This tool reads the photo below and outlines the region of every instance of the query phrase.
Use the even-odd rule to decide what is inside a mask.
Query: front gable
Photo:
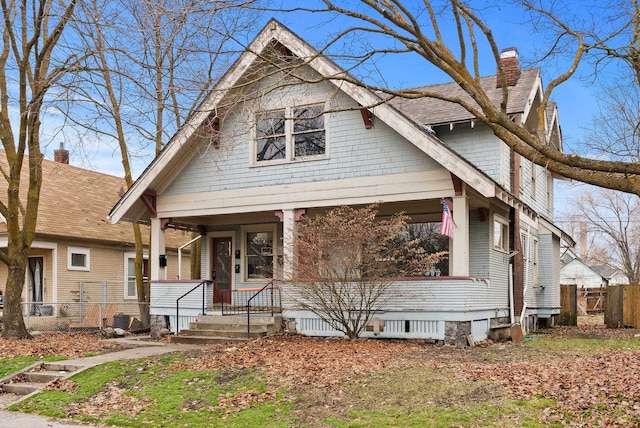
[[[146,221],[156,213],[156,204],[166,206],[157,197],[162,194],[173,195],[179,192],[220,188],[230,191],[238,187],[247,188],[240,177],[231,178],[229,173],[247,174],[246,167],[255,167],[252,177],[269,177],[262,185],[268,186],[276,182],[286,186],[288,182],[299,185],[301,176],[310,176],[306,181],[315,182],[319,179],[315,174],[320,168],[323,180],[357,179],[371,176],[374,169],[378,176],[440,170],[441,177],[453,173],[473,189],[485,197],[495,196],[495,183],[421,127],[400,113],[373,93],[349,81],[350,76],[280,24],[273,21],[267,25],[196,112],[169,142],[164,150],[128,191],[110,213],[111,220]],[[312,100],[324,97],[328,113],[328,149],[325,157],[313,166],[306,161],[297,166],[293,162],[282,168],[264,169],[256,166],[255,148],[246,148],[255,135],[256,110],[304,101],[308,94]],[[269,49],[282,53],[281,62],[273,61]],[[207,158],[206,152],[220,152],[215,162],[210,155],[208,164],[201,165]],[[365,141],[372,128],[379,141]],[[382,189],[380,193],[373,193],[366,202],[384,195],[387,190]],[[396,154],[399,139],[405,140],[397,156],[389,158],[389,154]],[[343,144],[333,138],[352,139],[353,145]],[[375,188],[381,184],[390,184],[393,180],[384,180],[370,184]],[[224,174],[214,179],[209,176],[211,170]],[[349,162],[358,159],[357,173]],[[301,69],[300,61],[308,65]],[[365,157],[367,149],[372,158]],[[228,143],[225,147],[221,142],[226,139]],[[450,177],[448,189],[452,186]]]
[[[451,195],[453,188],[449,172],[386,124],[374,120],[374,126],[366,129],[356,103],[348,96],[325,81],[272,91],[261,98],[259,103],[245,102],[233,113],[226,117],[220,135],[220,146],[214,149],[204,137],[197,143],[200,148],[162,194],[175,197],[189,193],[191,199],[197,198],[196,193],[210,193],[207,200],[238,199],[235,195],[242,194],[255,200],[267,194],[271,200],[296,197],[299,204],[304,193],[311,192],[315,195],[306,195],[307,201],[320,197],[318,192],[330,192],[332,197],[323,196],[329,205],[335,204],[338,197],[341,203],[348,203],[350,195],[334,193],[343,188],[360,188],[360,192],[355,191],[351,196],[362,197],[366,195],[379,201],[395,197],[390,194],[404,193],[403,200],[408,192],[423,193],[430,190]],[[263,112],[303,105],[307,103],[320,103],[324,108],[324,130],[325,154],[298,158],[289,155],[284,158],[272,160],[257,160],[256,118]],[[262,88],[269,88],[269,82],[262,82]],[[392,185],[397,189],[386,189]],[[230,208],[227,201],[225,209]]]

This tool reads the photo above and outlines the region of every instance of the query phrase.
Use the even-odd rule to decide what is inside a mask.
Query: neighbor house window
[[[244,265],[244,274],[245,280],[250,281],[270,280],[274,275],[274,257],[276,257],[274,243],[276,232],[275,227],[262,226],[258,228],[254,227],[243,229],[243,233],[244,237],[243,241]]]
[[[494,248],[501,251],[508,252],[509,248],[509,228],[508,221],[502,217],[494,215]]]
[[[305,106],[290,107],[270,111],[258,114],[256,118],[255,163],[260,163],[272,161],[288,161],[325,156],[326,152],[326,141],[324,103]]]
[[[125,299],[137,299],[137,292],[135,272],[135,253],[125,253],[125,280],[124,295]],[[147,256],[144,256],[142,270],[143,278],[143,282],[146,284],[148,281],[148,260]]]
[[[72,247],[68,247],[68,270],[73,270],[90,271],[90,249],[86,248]]]

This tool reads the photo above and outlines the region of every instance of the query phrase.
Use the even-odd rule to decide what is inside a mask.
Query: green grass
[[[112,388],[132,399],[133,403],[146,403],[140,413],[129,413],[127,407],[112,409],[108,400],[101,405],[110,409],[103,415],[85,414],[74,418],[81,421],[131,427],[282,427],[286,426],[354,428],[363,427],[451,427],[552,427],[570,424],[589,424],[609,417],[637,423],[619,409],[604,405],[573,413],[548,397],[536,396],[526,400],[518,400],[512,397],[497,383],[485,380],[468,380],[450,367],[435,369],[420,367],[384,370],[376,375],[356,378],[335,388],[316,388],[302,385],[292,390],[285,390],[276,385],[269,384],[259,371],[227,368],[216,371],[198,372],[171,369],[171,365],[187,357],[177,354],[142,360],[115,362],[82,372],[71,378],[78,386],[70,392],[46,391],[16,405],[11,409],[64,418],[77,403],[84,403]],[[494,348],[452,351],[444,354],[449,359],[452,352],[471,353],[473,358],[495,364],[508,359],[525,360],[537,365],[541,358],[572,354],[588,355],[602,349],[640,349],[640,342],[625,340],[540,337],[506,349]],[[276,398],[250,404],[247,408],[220,408],[219,398],[250,390],[261,392],[277,390]],[[21,361],[25,366],[35,359]]]
[[[463,426],[502,427],[506,426],[535,427],[553,426],[542,422],[539,415],[543,409],[557,405],[553,400],[537,399],[530,401],[517,401],[504,396],[499,386],[489,382],[455,381],[447,373],[430,371],[425,369],[406,369],[385,373],[367,381],[366,386],[357,386],[349,388],[346,394],[356,405],[344,415],[325,418],[326,426],[344,428],[361,428],[373,426],[384,427],[440,427]]]
[[[523,346],[527,347],[538,348],[555,351],[568,351],[581,353],[586,355],[605,349],[628,350],[640,350],[640,340],[634,339],[612,339],[590,338],[555,338],[544,336],[538,336],[532,340],[524,342]]]
[[[64,357],[54,356],[50,356],[42,358],[35,356],[31,356],[27,357],[0,358],[0,378],[7,376],[29,366],[38,362],[51,361],[57,361],[67,359]]]
[[[210,427],[224,421],[224,426],[289,426],[287,416],[291,409],[291,403],[281,400],[281,395],[277,395],[275,400],[264,403],[254,403],[248,409],[226,415],[225,410],[217,407],[219,397],[229,393],[247,390],[267,391],[266,382],[251,371],[245,370],[218,372],[206,372],[196,373],[183,370],[170,370],[170,364],[181,359],[180,355],[171,355],[147,360],[112,362],[83,372],[71,378],[78,386],[70,392],[45,391],[10,408],[28,413],[32,412],[53,417],[64,418],[74,403],[82,403],[103,390],[106,386],[115,385],[123,390],[125,394],[150,403],[140,414],[127,414],[126,408],[119,411],[110,411],[108,416],[97,416],[87,415],[75,418],[82,421],[132,427]],[[111,406],[107,400],[102,406]]]

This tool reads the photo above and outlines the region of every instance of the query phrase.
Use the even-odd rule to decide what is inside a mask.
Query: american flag
[[[442,205],[442,219],[440,229],[440,234],[448,236],[448,237],[453,238],[453,220],[452,216],[447,200],[443,198],[441,201]]]

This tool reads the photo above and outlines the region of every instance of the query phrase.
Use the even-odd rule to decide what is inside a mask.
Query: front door
[[[42,257],[28,257],[28,264],[29,293],[28,300],[32,303],[29,309],[31,315],[39,315],[39,309],[43,302],[44,294],[43,264],[44,258]]]
[[[231,237],[213,238],[212,280],[214,284],[214,303],[224,302],[231,303],[232,258]]]

